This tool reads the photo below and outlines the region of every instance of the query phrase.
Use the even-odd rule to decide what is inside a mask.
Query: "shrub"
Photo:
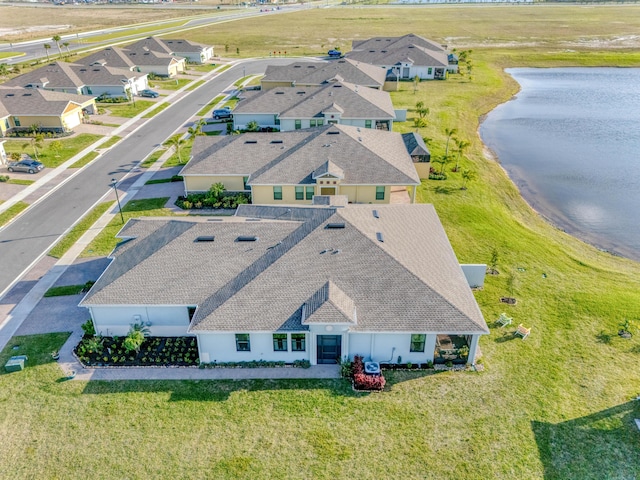
[[[132,351],[138,351],[144,340],[144,335],[141,331],[137,330],[131,330],[125,339],[123,343],[126,352],[128,353]]]
[[[347,359],[346,359],[341,362],[341,377],[346,378],[351,378],[353,375],[353,364]]]
[[[304,369],[310,368],[311,365],[309,361],[307,360],[296,360],[293,362],[293,366],[297,368],[306,368]]]
[[[6,182],[11,178],[8,176],[4,175],[0,175],[0,183],[2,183]]]
[[[92,319],[90,319],[83,323],[81,327],[83,331],[85,336],[92,336],[96,333]]]
[[[370,375],[362,373],[358,373],[353,376],[354,383],[354,387],[359,390],[383,390],[386,384],[386,381],[383,375]]]
[[[356,355],[353,362],[352,367],[352,371],[355,378],[356,373],[357,374],[364,374],[364,368],[363,357],[358,355]]]

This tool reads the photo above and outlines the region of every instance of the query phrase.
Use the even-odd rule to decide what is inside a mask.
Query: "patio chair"
[[[530,328],[526,328],[521,324],[519,324],[515,332],[514,331],[514,336],[521,336],[524,341],[528,336],[529,336],[531,331],[531,326]]]
[[[502,327],[500,328],[502,328],[512,323],[512,318],[507,316],[505,313],[501,313],[499,317],[496,322],[497,323]]]

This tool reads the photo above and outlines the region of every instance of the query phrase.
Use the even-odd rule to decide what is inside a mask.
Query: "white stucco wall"
[[[275,124],[275,114],[263,114],[241,113],[233,113],[234,129],[238,130],[245,129],[247,124],[252,121],[256,121],[260,127],[266,127],[279,128],[279,126]]]
[[[288,333],[288,351],[273,351],[273,332],[234,332],[232,333],[203,333],[197,334],[200,352],[200,360],[205,363],[214,362],[228,362],[251,361],[284,361],[291,364],[294,360],[310,360],[309,332],[307,333],[306,344],[306,351],[300,352],[291,350],[291,333]],[[250,333],[250,351],[236,351],[236,333]]]
[[[127,95],[124,86],[108,86],[93,85],[84,87],[82,93],[86,95],[92,95],[97,97],[104,94],[108,96],[115,97],[126,97]]]
[[[133,323],[143,322],[148,325],[150,336],[184,336],[189,325],[188,308],[184,306],[143,306],[94,306],[89,309],[94,322],[96,332],[105,336],[125,336]]]
[[[367,360],[382,362],[398,362],[398,356],[402,356],[402,363],[423,363],[429,361],[433,361],[436,339],[436,335],[427,333],[424,352],[410,352],[411,334],[399,333],[351,333],[349,341],[349,356],[351,359],[355,355],[361,355]]]

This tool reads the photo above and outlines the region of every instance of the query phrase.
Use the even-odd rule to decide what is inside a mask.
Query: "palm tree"
[[[200,119],[199,121],[195,123],[190,127],[188,129],[188,133],[191,137],[204,135],[202,128],[206,123],[205,119]]]
[[[453,136],[457,133],[457,129],[453,128],[449,128],[445,129],[445,131],[446,136],[447,134],[447,139],[445,153],[445,157],[448,157],[448,154],[449,142],[452,136]]]
[[[68,42],[63,42],[62,45],[66,48],[68,56],[70,55],[70,52],[69,47],[70,43]]]
[[[462,154],[463,156],[464,151],[470,146],[470,142],[469,142],[465,140],[457,139],[455,140],[457,147],[457,156],[455,170],[457,172],[459,168],[459,161]]]
[[[52,41],[54,41],[59,51],[59,58],[62,58],[62,52],[60,46],[61,37],[57,34],[52,37]]]
[[[186,141],[182,138],[181,137],[176,135],[170,139],[169,144],[175,148],[178,155],[180,165],[182,163],[181,154],[181,147],[185,145]]]
[[[6,63],[2,63],[1,65],[0,63],[0,77],[3,77],[9,74],[9,69]]]
[[[47,43],[46,43],[44,44],[43,45],[43,49],[44,47],[47,58],[47,62],[51,61],[49,56],[48,51],[51,47],[51,45]]]
[[[463,182],[461,189],[466,191],[467,187],[466,188],[467,182],[469,182],[476,178],[475,177],[475,172],[467,169],[463,170],[462,174]]]

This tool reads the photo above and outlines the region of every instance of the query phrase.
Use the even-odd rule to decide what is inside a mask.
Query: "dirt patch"
[[[0,28],[0,37],[20,36],[22,35],[40,32],[45,32],[66,30],[71,28],[71,25],[42,25],[38,26],[33,26],[14,28]]]

